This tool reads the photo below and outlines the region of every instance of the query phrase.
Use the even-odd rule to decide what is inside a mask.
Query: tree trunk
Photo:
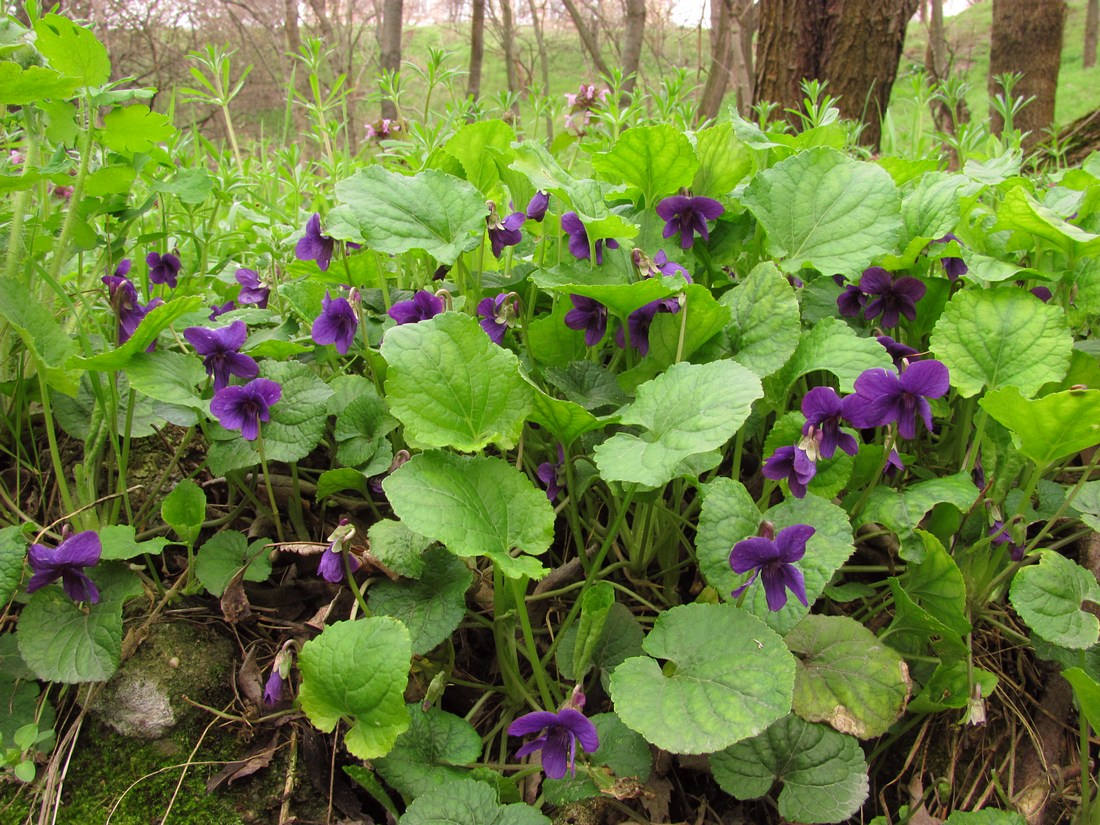
[[[1004,73],[1017,72],[1023,75],[1012,91],[1015,97],[1035,98],[1014,116],[1013,128],[1028,132],[1023,144],[1028,149],[1044,138],[1044,130],[1053,125],[1058,74],[1060,67],[1066,6],[1063,0],[993,0],[989,84],[990,96],[1001,91],[994,78]],[[999,134],[1005,126],[998,112],[991,111],[992,130]]]
[[[528,0],[532,21],[532,25],[537,46],[542,84],[542,93],[547,96],[550,92],[550,79],[549,58],[543,33],[543,19],[535,4],[535,0]],[[553,119],[548,108],[545,117],[547,132],[547,142],[553,141],[554,128]]]
[[[626,4],[625,24],[623,37],[622,64],[624,75],[623,93],[628,96],[633,90],[636,84],[644,38],[646,15],[646,0],[625,0]]]
[[[403,18],[403,0],[384,0],[379,38],[380,42],[380,69],[385,72],[399,73],[401,65]],[[395,102],[384,98],[381,102],[381,113],[383,118],[395,119],[398,114]]]
[[[733,77],[731,69],[733,50],[733,8],[734,0],[711,0],[710,6],[711,18],[711,59],[709,72],[698,105],[697,119],[701,122],[717,117],[728,86]]]
[[[597,72],[603,75],[610,75],[608,66],[602,57],[596,36],[587,25],[573,0],[561,0],[574,24],[585,49],[588,53]]]
[[[506,65],[507,86],[510,93],[518,93],[522,91],[520,87],[517,57],[515,47],[515,30],[512,0],[499,0],[501,15],[501,37],[503,54]],[[518,115],[518,95],[513,101],[511,109],[514,114]]]
[[[943,13],[943,0],[931,0],[929,15],[929,26],[927,56],[926,62],[933,82],[940,83],[946,79],[948,71],[948,58]]]
[[[1087,0],[1084,41],[1083,68],[1091,68],[1096,65],[1098,40],[1098,30],[1100,30],[1100,0]]]
[[[284,28],[286,44],[286,51],[292,55],[297,55],[301,46],[301,42],[299,24],[298,5],[297,0],[284,0]]]
[[[808,78],[828,81],[828,92],[836,98],[841,115],[864,123],[859,142],[876,148],[881,135],[880,120],[886,108],[902,52],[906,26],[917,10],[919,0],[761,0],[758,44],[753,101],[773,101],[783,109],[799,109],[802,98],[799,82]],[[797,116],[788,118],[797,124]]]
[[[322,39],[331,41],[333,35],[333,28],[331,22],[328,17],[325,0],[309,0],[310,6],[316,16]]]
[[[471,34],[471,49],[468,79],[468,95],[475,100],[479,98],[484,51],[485,5],[485,0],[473,0],[472,5]]]

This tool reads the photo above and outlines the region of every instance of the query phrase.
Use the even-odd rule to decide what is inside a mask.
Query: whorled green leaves
[[[872,164],[856,161],[833,149],[821,147],[799,153],[756,175],[745,191],[743,201],[767,232],[768,252],[779,259],[780,268],[791,273],[808,266],[824,273],[857,274],[876,258],[893,251],[902,229],[900,213],[901,201],[896,187],[886,170]]]
[[[349,752],[363,760],[385,756],[410,723],[403,696],[408,677],[411,647],[408,631],[397,619],[379,616],[329,625],[320,635],[302,645],[298,661],[302,679],[299,695],[300,706],[314,725],[323,731],[331,731],[341,719],[350,725],[344,740]]]
[[[595,459],[603,478],[657,487],[708,462],[713,466],[719,459],[718,453],[713,453],[713,462],[706,454],[716,450],[732,437],[748,417],[752,404],[763,393],[757,376],[741,365],[728,360],[699,364],[680,363],[672,366],[663,374],[639,386],[635,402],[619,413],[621,423],[643,427],[641,434],[618,433],[595,448]]]
[[[486,556],[494,561],[510,579],[525,576],[540,578],[546,570],[533,556],[542,554],[549,548],[553,535],[554,512],[544,492],[535,488],[529,479],[506,462],[496,457],[464,457],[440,451],[431,451],[415,456],[386,479],[383,485],[394,511],[411,530],[443,544],[454,554],[465,557]],[[522,552],[518,557],[510,554],[514,548]]]
[[[790,710],[796,662],[779,637],[760,620],[731,605],[692,604],[675,607],[661,614],[642,645],[648,655],[628,659],[617,667],[611,677],[610,690],[616,712],[625,724],[659,747],[677,753],[714,752],[757,733]],[[667,660],[663,667],[656,660]]]
[[[491,444],[510,449],[517,442],[526,416],[531,407],[531,388],[520,375],[518,359],[509,351],[494,344],[473,318],[459,313],[444,313],[426,321],[395,327],[387,332],[380,351],[389,365],[385,388],[390,410],[405,426],[405,436],[411,445],[426,447],[451,447],[457,450],[472,452]]]
[[[808,722],[792,714],[778,721],[761,734],[710,757],[713,775],[723,790],[740,799],[752,799],[765,795],[777,780],[784,784],[778,799],[779,814],[788,821],[810,823],[839,823],[854,815],[867,797],[869,790],[868,770],[863,753],[856,739],[821,725]]]

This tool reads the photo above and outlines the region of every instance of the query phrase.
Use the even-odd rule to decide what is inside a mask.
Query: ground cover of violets
[[[242,729],[319,728],[337,743],[329,786],[347,786],[364,822],[536,825],[577,804],[606,821],[900,822],[921,807],[952,823],[1022,823],[1009,748],[989,753],[980,795],[942,784],[908,799],[890,786],[941,730],[975,733],[1024,712],[1046,681],[1067,679],[1076,704],[1062,723],[1071,746],[1051,821],[1094,822],[1100,674],[1096,529],[1100,529],[1100,343],[1100,157],[1074,169],[1024,170],[1018,135],[972,141],[952,172],[945,157],[865,156],[826,104],[799,134],[730,115],[701,128],[586,85],[567,103],[568,129],[549,146],[497,118],[467,123],[447,108],[431,130],[374,128],[361,149],[341,154],[318,125],[315,145],[217,146],[147,107],[150,92],[109,82],[110,58],[88,29],[50,14],[25,31],[9,21],[2,33],[4,275],[0,276],[3,384],[0,685],[9,714],[0,731],[10,793],[65,802],[57,758],[97,742],[70,722],[169,607],[201,608],[249,653],[253,675],[221,717]],[[160,451],[153,480],[134,485],[127,472],[140,443]],[[280,604],[280,592],[313,581],[311,601]],[[225,90],[196,68],[229,123]]]

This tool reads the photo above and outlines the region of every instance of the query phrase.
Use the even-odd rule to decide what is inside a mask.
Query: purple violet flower
[[[541,222],[544,218],[548,209],[549,199],[549,194],[543,191],[538,190],[528,203],[525,212],[526,217],[537,222]]]
[[[327,290],[322,303],[323,308],[321,314],[314,320],[311,330],[312,340],[319,345],[333,344],[341,355],[346,354],[354,340],[358,324],[358,319],[348,300],[342,297],[331,298]]]
[[[177,255],[170,253],[160,254],[156,252],[151,252],[145,257],[148,268],[149,280],[156,284],[167,284],[169,288],[173,289],[177,288],[177,277],[181,269],[181,263]]]
[[[585,260],[590,258],[589,240],[583,223],[575,212],[570,211],[561,216],[561,229],[569,235],[568,249],[577,259]],[[603,261],[603,245],[610,249],[617,249],[620,245],[613,239],[599,239],[594,244],[596,265],[601,265]]]
[[[524,212],[513,212],[505,218],[501,219],[493,202],[489,201],[489,214],[487,218],[488,233],[493,255],[499,259],[505,247],[514,246],[522,242],[522,234],[520,230],[527,217]]]
[[[889,272],[880,267],[871,267],[863,272],[859,287],[862,292],[872,296],[879,296],[868,302],[864,309],[864,316],[868,321],[881,314],[883,327],[890,328],[897,326],[899,322],[899,313],[911,321],[916,318],[916,303],[925,295],[926,286],[918,279],[906,276],[895,280]]]
[[[698,233],[704,241],[709,241],[708,220],[714,220],[724,213],[724,207],[716,200],[705,197],[688,197],[681,194],[663,199],[656,207],[657,214],[666,222],[663,233],[663,238],[670,238],[679,233],[683,250],[691,248],[694,242],[694,233]]]
[[[265,685],[263,696],[263,702],[266,707],[273,708],[277,706],[282,700],[284,690],[286,681],[281,675],[277,666],[272,668],[272,671]]]
[[[991,538],[991,544],[996,545],[1000,545],[1009,544],[1008,548],[1011,559],[1016,562],[1020,561],[1024,558],[1025,545],[1014,542],[1012,537],[1003,520],[998,519],[994,519],[993,523],[988,529],[987,533]]]
[[[777,481],[786,479],[792,495],[800,499],[805,497],[808,484],[816,474],[816,465],[804,449],[794,446],[779,447],[765,462],[762,468],[763,476]]]
[[[117,324],[118,343],[122,344],[130,339],[147,313],[164,302],[159,298],[155,298],[146,305],[141,304],[133,283],[125,276],[130,267],[130,259],[124,259],[117,268],[114,275],[103,276],[101,280],[108,287],[110,302],[116,314]],[[151,352],[155,347],[155,340],[146,350]]]
[[[693,282],[692,277],[685,267],[668,259],[668,257],[664,250],[659,250],[654,257],[653,262],[656,267],[663,275],[668,276],[681,275],[689,284]]]
[[[885,348],[893,360],[896,368],[901,370],[903,366],[903,361],[907,362],[914,359],[919,356],[919,352],[915,349],[899,342],[889,336],[883,335],[877,337],[877,341]]]
[[[358,570],[361,565],[360,561],[347,549],[346,545],[355,536],[355,528],[346,518],[342,518],[333,532],[328,538],[329,544],[322,555],[318,568],[318,574],[328,582],[335,583],[342,581],[345,573],[342,554],[346,553],[351,572]]]
[[[261,309],[267,307],[271,288],[263,285],[259,278],[258,273],[253,270],[245,268],[237,268],[235,278],[242,288],[237,299],[243,305],[254,305]]]
[[[223,314],[227,313],[236,309],[235,301],[231,300],[222,305],[213,304],[210,308],[211,312],[209,316],[209,321],[214,321]]]
[[[940,361],[928,360],[912,363],[900,374],[880,368],[865,370],[854,382],[855,393],[846,399],[845,415],[859,429],[881,426],[897,422],[899,435],[907,440],[916,437],[916,420],[920,417],[928,430],[932,430],[931,408],[928,399],[942,397],[949,390],[949,370]]]
[[[679,264],[669,260],[664,250],[659,250],[652,260],[639,248],[634,248],[631,253],[631,260],[641,277],[646,278],[656,277],[661,275],[668,276],[681,275],[688,283],[692,283],[692,279],[687,269]]]
[[[805,438],[799,446],[812,458],[815,452],[826,460],[832,458],[837,448],[854,457],[858,450],[858,445],[854,437],[840,429],[841,419],[847,417],[844,412],[846,399],[842,400],[831,387],[817,387],[810,390],[803,396],[801,408],[807,420],[802,429]]]
[[[627,330],[629,334],[631,346],[638,350],[639,354],[644,357],[648,354],[649,346],[649,332],[656,314],[662,312],[674,314],[681,309],[675,297],[652,301],[630,313],[627,319]],[[616,344],[621,348],[626,349],[626,334],[621,326],[616,330],[615,337]]]
[[[477,306],[477,313],[481,318],[480,325],[494,343],[502,346],[506,329],[514,325],[518,312],[518,298],[514,292],[510,292],[483,299]]]
[[[563,779],[567,771],[575,777],[575,764],[576,746],[578,739],[585,752],[592,753],[599,748],[599,739],[595,726],[581,711],[571,707],[566,707],[557,712],[539,711],[529,713],[513,721],[508,730],[509,735],[519,736],[546,731],[544,734],[522,746],[516,753],[517,759],[537,751],[542,751],[542,768],[548,778]]]
[[[959,257],[950,256],[940,258],[941,263],[946,274],[949,280],[953,281],[968,273],[968,267],[964,260]],[[953,241],[961,245],[961,241],[953,233],[949,233],[941,238],[937,239],[936,243],[947,243]]]
[[[239,352],[247,337],[247,328],[245,322],[237,319],[227,327],[212,330],[201,327],[191,327],[184,330],[184,337],[204,359],[204,366],[208,375],[214,378],[213,388],[215,392],[228,386],[231,374],[246,379],[254,379],[258,374],[258,364],[254,359]]]
[[[558,448],[558,463],[543,462],[536,468],[536,476],[546,487],[547,497],[551,502],[563,491],[565,483],[564,472],[564,465],[565,459],[563,447],[559,443]]]
[[[1042,286],[1038,286],[1031,289],[1030,292],[1045,303],[1050,301],[1052,297],[1052,292],[1048,287]]]
[[[841,315],[845,317],[856,317],[860,315],[867,303],[868,296],[863,293],[858,285],[854,284],[847,284],[841,294],[837,297],[836,302]]]
[[[781,610],[787,603],[788,588],[804,606],[808,607],[803,573],[793,564],[804,557],[807,541],[816,533],[814,528],[803,523],[784,528],[776,535],[774,540],[761,536],[755,536],[741,541],[734,545],[729,556],[729,563],[735,573],[742,574],[752,570],[754,574],[731,594],[736,599],[759,577],[762,581],[769,610],[773,612]]]
[[[65,592],[74,602],[86,601],[95,605],[99,600],[99,590],[82,569],[94,566],[99,562],[102,551],[101,540],[95,531],[85,531],[66,537],[57,548],[52,549],[40,544],[31,544],[28,549],[28,560],[33,574],[26,587],[27,593],[32,593],[60,578]]]
[[[298,260],[315,260],[321,271],[326,271],[330,264],[335,245],[335,238],[321,234],[319,213],[314,213],[307,222],[304,235],[298,242],[295,249],[295,255]]]
[[[592,298],[574,294],[569,294],[574,307],[565,314],[564,321],[567,327],[578,331],[585,330],[585,345],[591,347],[596,346],[605,335],[608,321],[608,310],[606,306]]]
[[[282,392],[281,387],[277,382],[264,378],[257,378],[242,386],[228,386],[215,393],[210,405],[211,411],[223,427],[230,430],[240,430],[244,438],[249,441],[255,440],[259,434],[259,424],[270,420],[269,408],[280,400]]]
[[[388,311],[388,315],[399,325],[414,323],[431,318],[443,312],[444,308],[443,300],[436,295],[425,290],[416,292],[412,299],[394,303]]]

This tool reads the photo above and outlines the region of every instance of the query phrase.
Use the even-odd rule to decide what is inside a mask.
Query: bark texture
[[[1012,72],[1020,73],[1022,77],[1013,90],[1014,97],[1035,98],[1014,116],[1014,127],[1028,133],[1023,143],[1029,149],[1045,137],[1045,132],[1053,123],[1057,82],[1060,66],[1066,7],[1064,0],[993,0],[989,86],[990,96],[1002,92],[995,80],[996,75]],[[1003,119],[995,111],[991,111],[992,129],[999,134],[1004,127]]]
[[[485,0],[473,0],[472,5],[471,30],[471,50],[468,77],[468,84],[467,91],[469,96],[476,100],[480,94],[481,77],[484,53],[485,5]]]
[[[644,38],[646,15],[646,0],[625,0],[626,5],[625,24],[622,44],[622,64],[625,80],[623,86],[624,93],[628,94],[632,92],[636,84]]]
[[[380,48],[380,67],[383,71],[400,72],[402,49],[403,9],[404,5],[403,0],[384,0],[382,19],[379,36]],[[397,117],[396,105],[392,100],[384,99],[381,103],[382,117],[393,119]]]
[[[711,60],[706,82],[700,97],[697,116],[700,122],[719,116],[725,94],[732,88],[736,94],[736,105],[742,115],[746,115],[752,102],[751,29],[752,0],[711,0]]]
[[[880,119],[886,108],[904,44],[906,25],[918,9],[919,0],[762,0],[759,9],[758,45],[754,86],[754,102],[771,101],[779,104],[781,109],[800,108],[802,97],[800,83],[804,78],[828,81],[828,92],[836,98],[841,115],[865,124],[860,140],[865,145],[877,147],[881,135]]]
[[[584,19],[574,0],[561,0],[574,24],[585,50],[588,54],[597,72],[603,75],[610,74],[609,68],[602,56],[596,34],[589,26]]]
[[[1096,65],[1097,56],[1098,36],[1100,32],[1100,0],[1088,0],[1086,10],[1083,62],[1084,68],[1091,68]]]

